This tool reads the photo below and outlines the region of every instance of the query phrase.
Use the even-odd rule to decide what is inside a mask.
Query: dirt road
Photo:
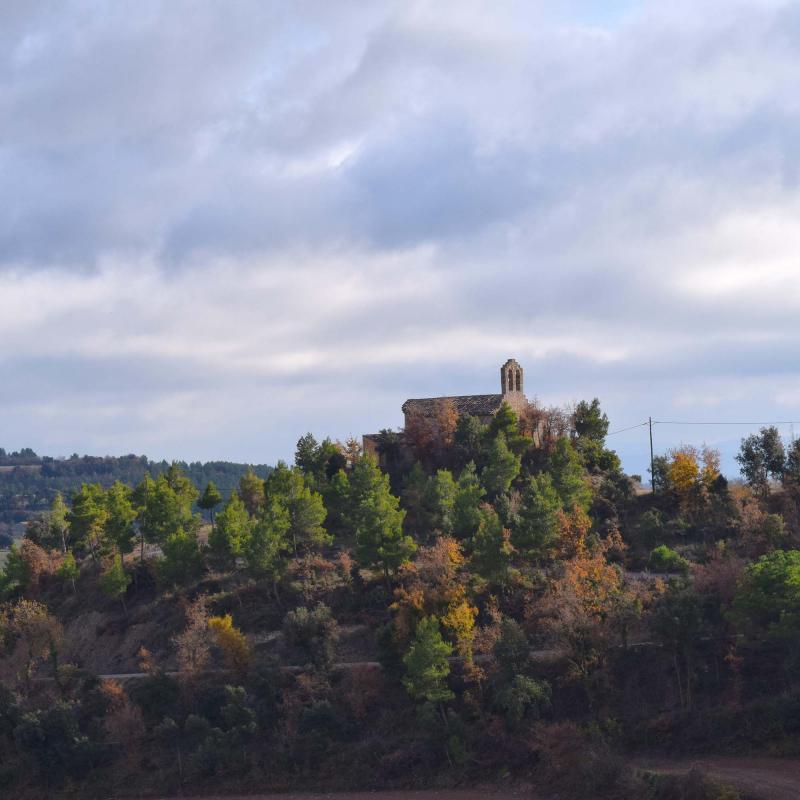
[[[510,789],[505,791],[473,789],[475,790],[436,790],[414,791],[371,791],[336,793],[310,793],[225,796],[206,796],[181,799],[185,800],[535,800],[529,791]],[[160,800],[175,800],[172,798],[163,798]]]
[[[660,760],[643,761],[636,764],[639,768],[661,773],[676,774],[688,772],[692,767],[697,767],[710,777],[734,787],[749,796],[761,800],[798,800],[800,796],[800,760],[794,759],[719,757],[709,757],[682,761]]]

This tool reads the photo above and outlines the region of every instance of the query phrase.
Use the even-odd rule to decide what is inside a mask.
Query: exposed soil
[[[685,773],[696,767],[715,780],[728,784],[751,797],[760,800],[798,800],[800,796],[800,760],[790,759],[740,757],[709,757],[692,760],[666,760],[658,759],[639,762],[636,766],[649,771],[671,774]]]
[[[537,800],[530,790],[522,788],[511,789],[499,791],[495,789],[402,791],[374,791],[331,793],[306,793],[243,795],[229,796],[215,795],[188,797],[182,797],[181,800],[523,800]],[[175,800],[171,798],[161,798],[161,800]]]

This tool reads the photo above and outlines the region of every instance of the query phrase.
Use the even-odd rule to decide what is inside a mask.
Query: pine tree
[[[58,576],[64,580],[69,581],[72,587],[73,593],[76,593],[76,584],[75,582],[79,575],[79,568],[72,552],[67,551],[62,562],[59,566],[57,572]]]
[[[522,460],[507,447],[505,436],[500,432],[491,443],[489,454],[489,461],[481,477],[484,486],[489,494],[495,496],[502,494],[508,491],[514,479],[518,476]]]
[[[586,511],[591,503],[592,493],[586,480],[585,473],[581,460],[568,438],[562,437],[556,441],[555,448],[549,459],[548,470],[551,474],[553,486],[558,494],[563,508],[570,509],[576,505]]]
[[[105,524],[108,518],[108,512],[105,502],[104,492],[100,484],[84,484],[78,492],[73,497],[72,507],[66,517],[70,527],[70,535],[77,546],[89,551],[92,556],[93,560],[97,560],[104,543]]]
[[[252,520],[243,502],[235,490],[222,511],[218,513],[214,527],[209,537],[209,545],[214,555],[227,564],[233,563],[235,559],[243,554],[252,529]]]
[[[457,485],[453,478],[452,474],[449,470],[440,469],[428,481],[424,496],[424,503],[429,519],[429,524],[432,529],[440,531],[443,535],[450,535],[453,530],[453,521],[455,501],[457,492]]]
[[[366,456],[359,461],[360,472],[357,483],[352,479],[351,486],[356,484],[360,492],[360,501],[354,510],[356,541],[356,558],[361,566],[381,566],[388,581],[389,571],[394,571],[412,556],[417,548],[412,539],[403,532],[404,511],[399,508],[399,499],[391,494],[388,476],[382,474],[372,458]]]
[[[441,703],[452,699],[454,695],[447,685],[447,678],[450,673],[449,657],[452,653],[452,647],[442,639],[438,618],[434,616],[422,618],[416,628],[414,639],[403,660],[406,672],[403,684],[413,699],[433,703]]]
[[[488,580],[494,580],[504,584],[508,574],[508,570],[514,550],[510,540],[509,531],[503,527],[497,514],[490,505],[484,504],[478,511],[480,521],[476,532],[472,540],[471,547],[472,554],[471,561],[477,573]]]
[[[507,402],[503,402],[500,408],[491,420],[487,429],[487,436],[491,442],[502,434],[509,449],[517,455],[521,455],[531,444],[531,439],[521,433],[519,426],[519,419],[517,415]]]
[[[118,553],[114,558],[111,564],[101,575],[99,581],[100,588],[108,597],[121,600],[123,608],[127,613],[124,597],[128,587],[131,583],[131,579],[124,570],[121,557]]]
[[[513,546],[526,557],[537,560],[549,558],[558,544],[559,535],[558,512],[561,508],[561,501],[549,474],[544,473],[532,478],[522,495],[522,501],[512,533]]]
[[[240,479],[238,493],[250,515],[256,516],[260,510],[264,507],[265,501],[265,482],[258,477],[250,468]],[[286,465],[279,461],[278,469]]]
[[[134,524],[137,514],[132,501],[130,488],[117,481],[107,490],[105,497],[105,503],[107,511],[107,518],[105,522],[105,535],[108,542],[122,555],[133,552],[135,533]]]
[[[463,540],[471,538],[477,530],[480,520],[478,511],[485,493],[476,473],[474,462],[469,462],[464,469],[459,477],[456,494],[454,499],[453,516],[453,531],[456,537]]]
[[[290,523],[289,533],[296,556],[302,550],[308,553],[331,542],[332,539],[323,526],[327,513],[321,494],[310,489],[302,473],[297,467],[289,468],[284,462],[280,462],[266,480],[266,496],[268,501],[277,501],[288,511]]]
[[[286,554],[292,549],[289,538],[290,520],[288,511],[277,499],[270,499],[262,514],[253,522],[252,531],[244,549],[244,557],[248,569],[255,577],[271,577],[275,582],[283,570]]]
[[[209,481],[206,486],[202,495],[198,501],[198,506],[202,509],[209,512],[212,524],[214,523],[214,510],[222,501],[222,497],[217,487],[213,481]]]

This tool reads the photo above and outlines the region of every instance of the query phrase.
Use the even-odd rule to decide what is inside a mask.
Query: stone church
[[[524,370],[515,359],[508,359],[500,369],[500,392],[495,394],[487,394],[438,397],[406,400],[402,406],[406,427],[412,417],[420,417],[435,419],[445,405],[452,407],[460,415],[472,415],[487,424],[497,412],[505,401],[517,414],[521,414],[529,404],[524,392]],[[363,451],[378,457],[377,434],[367,434],[363,436]]]

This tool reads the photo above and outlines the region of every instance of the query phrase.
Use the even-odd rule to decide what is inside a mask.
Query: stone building
[[[524,392],[524,370],[515,359],[508,359],[500,369],[500,392],[495,394],[487,394],[437,397],[433,398],[409,399],[404,402],[402,408],[406,427],[412,417],[421,417],[435,420],[444,408],[452,408],[459,416],[466,414],[475,416],[485,423],[489,422],[505,401],[517,414],[521,414],[529,404]],[[378,456],[376,434],[363,435],[364,452]]]

